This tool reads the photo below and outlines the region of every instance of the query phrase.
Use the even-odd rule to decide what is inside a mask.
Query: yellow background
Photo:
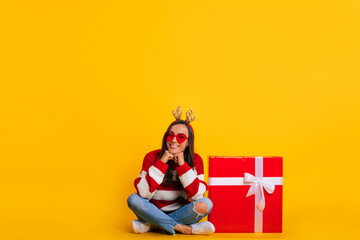
[[[156,233],[138,235],[132,234],[131,221],[136,216],[127,208],[126,197],[134,191],[133,180],[139,173],[143,157],[147,152],[160,147],[162,135],[173,118],[170,112],[180,103],[184,109],[194,108],[198,119],[193,123],[196,136],[196,150],[204,159],[207,172],[207,155],[278,155],[284,157],[284,232],[280,234],[213,234],[210,238],[271,239],[358,239],[359,209],[359,160],[358,147],[360,111],[359,105],[360,7],[359,1],[261,1],[227,1],[2,1],[0,8],[0,85],[0,239],[77,239],[164,238],[169,236]]]

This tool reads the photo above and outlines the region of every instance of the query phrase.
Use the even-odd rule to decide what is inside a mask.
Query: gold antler
[[[195,120],[196,116],[195,114],[193,117],[193,110],[191,109],[187,112],[186,113],[186,122],[190,123],[191,122]]]
[[[181,117],[183,111],[181,110],[181,106],[179,105],[176,110],[176,113],[174,109],[173,111],[173,116],[177,119],[175,120],[179,120]]]

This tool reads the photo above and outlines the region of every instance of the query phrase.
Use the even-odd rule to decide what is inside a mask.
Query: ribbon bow
[[[255,193],[257,189],[260,193],[260,197],[261,196],[260,200],[257,204],[257,208],[262,212],[264,210],[265,206],[265,199],[263,187],[269,194],[272,194],[273,193],[275,189],[275,185],[271,183],[263,181],[262,179],[259,179],[248,173],[244,173],[244,183],[249,183],[252,185],[251,186],[246,196],[247,197],[255,194]]]

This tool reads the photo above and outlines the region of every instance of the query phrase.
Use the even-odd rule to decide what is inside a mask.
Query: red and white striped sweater
[[[134,184],[137,190],[137,192],[141,197],[149,199],[154,204],[163,211],[173,211],[181,207],[186,204],[191,200],[196,200],[202,198],[208,187],[204,179],[203,161],[199,155],[195,153],[194,156],[194,169],[191,168],[186,162],[181,166],[172,161],[169,163],[172,170],[173,178],[172,184],[166,186],[163,182],[164,175],[169,165],[160,160],[161,156],[159,156],[161,150],[155,150],[147,154],[144,159],[141,173],[139,175],[135,180]],[[178,174],[180,181],[176,177]]]

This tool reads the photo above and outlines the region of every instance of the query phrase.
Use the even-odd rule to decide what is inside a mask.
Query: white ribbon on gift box
[[[249,183],[252,185],[251,186],[246,196],[247,197],[256,194],[257,191],[260,191],[260,199],[257,203],[257,207],[261,212],[264,210],[265,206],[265,202],[264,189],[263,191],[264,187],[266,191],[271,194],[273,193],[275,189],[275,185],[269,182],[264,181],[255,177],[252,175],[248,173],[244,173],[244,183]]]
[[[269,194],[273,193],[275,189],[275,185],[283,185],[283,177],[263,177],[263,157],[255,157],[255,176],[248,173],[244,173],[244,177],[209,177],[209,186],[216,186],[227,185],[225,186],[234,185],[251,185],[251,186],[246,196],[247,197],[255,194],[255,209],[254,232],[263,232],[263,211],[265,207],[265,203],[264,188]]]

